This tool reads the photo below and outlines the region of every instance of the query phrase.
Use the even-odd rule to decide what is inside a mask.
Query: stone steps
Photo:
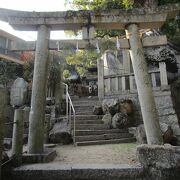
[[[96,106],[96,102],[90,102],[86,101],[88,102],[79,103],[77,102],[72,105],[76,108],[77,106],[77,108],[81,106],[82,107],[84,108],[89,107],[93,108],[94,106],[95,104]]]
[[[85,164],[71,165],[65,164],[67,165],[56,163],[58,162],[53,162],[55,163],[41,164],[24,165],[13,169],[12,174],[12,179],[15,180],[61,180],[94,180],[136,180],[142,180],[144,177],[144,172],[142,167],[140,166],[134,166],[123,164],[119,164],[115,165],[111,164]]]
[[[76,142],[76,145],[79,146],[92,145],[96,145],[109,144],[113,144],[124,143],[128,143],[135,142],[136,140],[136,138],[135,137],[131,137],[129,138],[123,138],[117,139],[103,140],[92,141],[88,141]]]
[[[91,115],[93,114],[87,115],[83,114],[79,114],[77,115],[76,113],[76,120],[91,120],[102,119],[103,115]]]
[[[95,99],[91,100],[83,98],[84,99],[77,99],[73,101],[73,104],[75,108],[76,113],[75,138],[76,145],[80,146],[87,145],[92,145],[118,143],[132,142],[136,141],[132,134],[129,133],[127,129],[110,129],[109,125],[104,125],[102,121],[102,119],[103,115],[97,116],[99,115],[93,115],[93,106],[100,103]],[[74,127],[73,124],[73,120],[72,123],[72,128]]]
[[[88,120],[85,119],[81,120],[77,120],[75,121],[76,125],[79,124],[103,124],[103,121],[100,119],[92,120]],[[74,124],[73,120],[72,122],[72,126]]]
[[[72,102],[74,107],[75,107],[78,106],[76,107],[81,106],[94,106],[95,104],[99,104],[99,102],[95,101],[90,101],[86,100],[88,101],[74,101]]]
[[[126,129],[110,129],[106,130],[76,130],[76,136],[89,135],[99,135],[106,134],[121,133],[126,133],[129,131]]]
[[[85,107],[81,108],[83,107],[79,108],[81,107],[75,108],[76,113],[77,112],[83,111],[87,112],[85,111],[90,111],[92,115],[93,107],[86,106],[88,107]]]
[[[79,111],[75,112],[76,114],[77,115],[92,115],[92,111]]]
[[[109,126],[104,124],[76,124],[76,130],[98,130],[105,129],[109,129]]]
[[[133,137],[133,135],[129,133],[115,133],[113,134],[108,134],[94,135],[78,136],[75,137],[75,140],[78,142],[86,141],[90,141],[105,140],[111,140],[125,138]]]

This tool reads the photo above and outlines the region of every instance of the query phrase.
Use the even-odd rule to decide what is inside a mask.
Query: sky
[[[65,11],[69,8],[65,7],[65,0],[0,0],[0,8],[4,8],[17,10],[28,11]],[[37,36],[37,32],[17,31],[16,31],[10,26],[7,23],[0,21],[0,29],[4,30],[12,34],[25,40],[36,40]],[[65,31],[55,31],[51,32],[51,39],[65,39],[69,38],[68,36],[67,38],[64,32]]]

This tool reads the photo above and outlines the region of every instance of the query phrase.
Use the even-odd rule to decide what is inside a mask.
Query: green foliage
[[[87,68],[92,66],[96,66],[96,63],[99,56],[96,51],[92,50],[81,50],[75,53],[70,54],[72,55],[67,56],[66,61],[68,64],[72,65],[76,65],[76,69],[79,74],[82,75],[84,74]]]
[[[63,71],[63,77],[66,78],[70,77],[71,74],[69,70],[68,71],[67,69]]]
[[[143,6],[145,3],[145,1],[127,0],[66,0],[66,3],[71,3],[72,7],[75,7],[76,9],[83,10],[104,10],[108,11],[112,9],[120,9],[124,8],[126,9],[136,7],[143,7]],[[161,30],[163,33],[167,35],[168,39],[172,41],[175,44],[179,46],[180,44],[180,19],[178,16],[178,18],[170,20],[167,21],[164,25]],[[113,37],[125,35],[124,30],[110,30],[112,31],[106,30],[98,30],[96,34],[97,37],[101,37],[102,38],[107,35],[110,37]],[[169,3],[171,4],[174,3],[180,3],[180,0],[158,0],[158,5],[165,5]],[[154,1],[156,0],[152,0],[152,2]]]
[[[15,80],[17,77],[19,73],[19,70],[21,69],[19,69],[21,65],[20,65],[10,62],[0,60],[0,84],[1,84],[6,88],[7,88],[7,84],[13,80]]]
[[[176,18],[178,19],[172,19],[167,21],[161,29],[162,33],[166,34],[168,39],[175,44],[175,45],[180,46],[180,18]]]
[[[131,0],[66,0],[66,4],[71,4],[73,8],[74,7],[80,10],[107,10],[112,9],[127,8],[131,8],[133,4],[133,1]]]

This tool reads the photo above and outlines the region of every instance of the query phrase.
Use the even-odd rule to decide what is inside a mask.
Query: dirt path
[[[61,145],[56,146],[57,156],[55,160],[57,162],[61,164],[112,164],[127,164],[131,165],[138,164],[138,162],[136,159],[136,146],[138,146],[134,143],[128,143],[126,144],[101,145],[85,146],[79,146],[67,145],[59,146]]]

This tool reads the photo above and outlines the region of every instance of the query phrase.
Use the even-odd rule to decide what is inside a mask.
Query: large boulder
[[[115,128],[120,128],[120,129],[129,127],[131,123],[130,124],[130,120],[127,114],[125,113],[119,112],[121,113],[117,113],[113,116],[112,121],[112,127]]]
[[[112,117],[110,113],[108,113],[104,115],[102,119],[103,123],[107,125],[109,125],[109,127],[111,127],[112,121]]]
[[[104,99],[102,103],[102,109],[104,114],[109,113],[112,115],[113,115],[119,112],[120,110],[120,104],[119,99]]]
[[[96,115],[102,115],[103,113],[102,106],[100,105],[95,105],[93,109],[93,114]]]
[[[49,134],[49,141],[52,143],[69,144],[72,143],[73,139],[72,141],[72,136],[71,136],[69,128],[66,121],[62,121],[62,122],[55,123],[52,129]]]
[[[163,138],[164,143],[176,144],[176,138],[174,136],[173,131],[171,127],[164,123],[160,123],[160,126]],[[136,132],[136,138],[138,143],[142,144],[146,144],[147,142],[147,141],[144,125],[142,124],[138,126]]]
[[[132,115],[134,111],[133,104],[134,103],[130,100],[125,100],[121,102],[120,105],[120,111],[123,113],[125,113],[129,115]]]

